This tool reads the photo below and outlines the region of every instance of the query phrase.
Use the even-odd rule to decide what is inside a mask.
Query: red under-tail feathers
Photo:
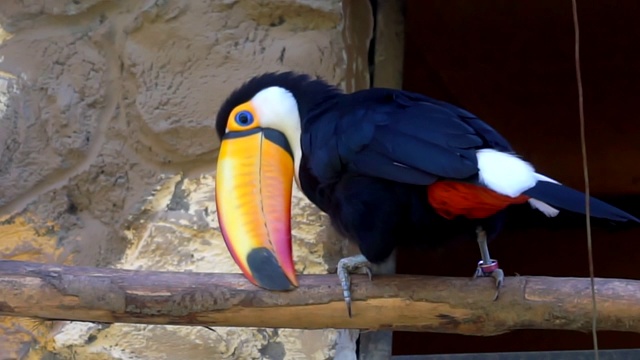
[[[452,219],[458,216],[464,216],[468,218],[475,219],[486,218],[493,215],[510,205],[523,203],[531,198],[525,195],[520,195],[514,198],[501,194],[482,186],[468,183],[453,181],[438,181],[427,187],[428,198],[430,203],[438,214],[448,219]]]

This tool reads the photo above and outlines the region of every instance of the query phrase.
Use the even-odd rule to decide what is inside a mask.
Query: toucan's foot
[[[476,228],[477,240],[480,250],[482,260],[479,261],[474,277],[487,277],[491,276],[495,279],[496,291],[493,301],[498,299],[500,288],[502,287],[504,280],[504,272],[499,268],[498,261],[490,257],[488,249],[486,233],[482,227]]]
[[[496,292],[493,299],[494,301],[498,299],[500,290],[503,284],[504,280],[504,274],[503,270],[499,268],[497,260],[491,259],[489,264],[484,264],[484,261],[479,261],[478,266],[474,274],[474,278],[481,277],[493,277],[495,280]]]
[[[339,261],[337,267],[337,273],[343,289],[343,293],[349,317],[352,318],[351,305],[351,300],[350,283],[351,285],[350,273],[358,269],[362,269],[368,276],[371,281],[372,277],[372,273],[369,267],[370,263],[362,254],[350,257],[344,258]]]

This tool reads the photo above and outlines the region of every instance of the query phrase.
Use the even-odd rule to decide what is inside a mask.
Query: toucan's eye
[[[235,121],[239,126],[244,127],[251,125],[254,121],[253,115],[251,112],[243,110],[243,111],[238,112],[235,116]]]

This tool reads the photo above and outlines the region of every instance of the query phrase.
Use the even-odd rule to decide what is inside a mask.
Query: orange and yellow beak
[[[216,185],[216,200],[219,223],[226,244],[235,261],[247,278],[256,285],[271,290],[289,290],[298,286],[292,256],[291,229],[291,197],[294,166],[293,156],[286,138],[282,133],[272,129],[256,127],[248,130],[228,132],[223,137],[217,166]]]

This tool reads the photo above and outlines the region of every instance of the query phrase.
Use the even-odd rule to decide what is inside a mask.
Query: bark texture
[[[10,261],[0,261],[0,313],[6,315],[112,323],[117,322],[155,324],[309,329],[342,328],[377,330],[384,329],[443,332],[473,335],[494,335],[517,329],[558,329],[587,331],[591,330],[591,295],[589,278],[508,277],[498,300],[493,302],[493,278],[478,279],[393,275],[376,276],[372,282],[363,276],[353,276],[354,318],[347,317],[338,278],[334,275],[309,275],[300,277],[300,288],[290,292],[270,292],[253,286],[242,275],[140,271],[62,266]],[[599,330],[640,331],[640,280],[596,279]]]

